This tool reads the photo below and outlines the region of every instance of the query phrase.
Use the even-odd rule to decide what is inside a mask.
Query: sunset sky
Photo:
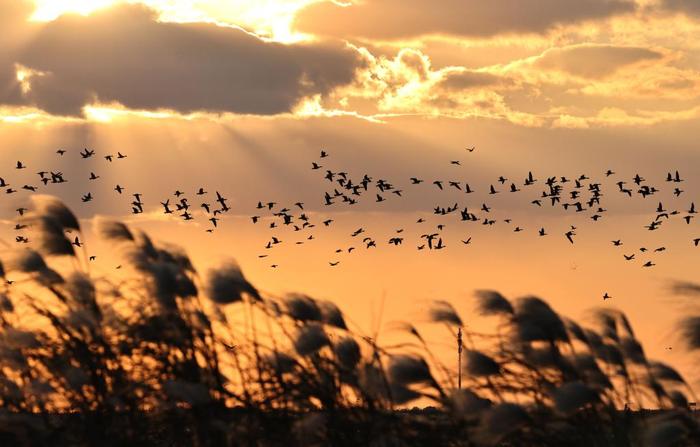
[[[700,236],[700,217],[687,224],[678,218],[652,233],[643,228],[655,218],[658,201],[683,214],[694,200],[700,207],[700,3],[696,0],[401,0],[331,1],[307,0],[142,0],[0,0],[0,176],[14,184],[38,183],[37,170],[63,170],[70,182],[40,191],[62,197],[87,223],[96,215],[111,215],[187,249],[203,271],[217,259],[235,257],[252,283],[270,293],[297,291],[337,301],[364,330],[371,330],[384,300],[384,323],[397,320],[423,321],[426,301],[443,298],[454,303],[474,328],[487,324],[470,316],[470,296],[475,289],[497,289],[509,297],[538,294],[564,313],[579,318],[595,306],[613,306],[627,312],[652,356],[677,364],[687,363],[672,327],[686,306],[667,290],[671,280],[699,281],[700,249],[691,242]],[[596,223],[586,216],[532,207],[547,176],[577,177],[583,173],[604,185],[606,216]],[[354,207],[324,207],[325,169],[386,179],[404,190],[404,196],[375,204],[373,196]],[[160,204],[178,188],[193,197],[199,187],[226,195],[232,210],[211,234],[202,215],[190,223],[162,216]],[[332,217],[334,225],[314,228],[315,240],[299,245],[292,229],[268,229],[269,219],[253,225],[258,200],[290,207],[299,200],[317,223]],[[489,202],[499,223],[490,228],[432,216],[433,207],[456,203],[476,209]],[[444,222],[447,250],[416,251],[423,229],[414,222],[421,216],[430,228]],[[637,173],[662,190],[656,197],[625,199],[615,182],[631,180]],[[29,195],[21,193],[1,198],[5,236],[11,239],[14,211]],[[128,198],[112,191],[117,183],[143,195],[147,213],[132,217]],[[478,193],[438,192],[432,180],[469,182]],[[540,180],[535,189],[508,196],[510,181],[522,183],[529,170]],[[350,234],[362,225],[378,242],[378,249],[367,250]],[[675,169],[681,171],[683,194],[676,199],[664,177]],[[114,268],[109,248],[94,243],[103,272]],[[485,194],[501,174],[510,179],[496,199]],[[77,154],[84,146],[97,150],[99,158],[84,162]],[[403,228],[407,240],[397,248],[385,242]],[[108,165],[101,156],[121,151],[129,157]],[[286,242],[267,253],[264,246],[273,234]],[[573,225],[578,227],[575,245],[562,234]],[[639,254],[639,247],[668,249],[655,255]],[[79,198],[89,190],[96,198],[87,205]],[[18,159],[28,166],[27,173],[14,170]],[[413,176],[427,180],[422,186],[409,185]],[[353,245],[359,248],[352,254],[334,252]],[[635,262],[625,262],[622,254],[638,253]],[[547,227],[549,238],[537,237],[538,228]],[[102,177],[98,182],[87,181],[91,170]],[[56,156],[58,147],[69,151],[63,159]],[[683,370],[698,379],[688,363]],[[311,171],[314,160],[325,168]],[[321,148],[330,156],[318,161]],[[641,268],[651,258],[657,266]],[[605,291],[614,299],[602,302]],[[611,247],[620,238],[624,247]]]

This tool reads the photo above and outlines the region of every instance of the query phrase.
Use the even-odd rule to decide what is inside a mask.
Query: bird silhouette
[[[570,230],[565,233],[566,238],[568,239],[571,244],[575,243],[574,242],[573,237],[575,235],[574,231]]]

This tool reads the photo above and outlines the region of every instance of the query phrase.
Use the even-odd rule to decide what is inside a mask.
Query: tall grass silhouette
[[[71,241],[76,235],[85,243],[79,221],[57,198],[38,196],[26,218],[34,234],[32,248],[6,250],[1,256],[0,275],[13,280],[0,294],[0,441],[4,445],[338,445],[581,445],[659,446],[692,445],[700,438],[698,420],[688,408],[689,397],[696,400],[689,385],[672,366],[648,359],[626,316],[617,310],[594,310],[594,324],[588,327],[560,315],[542,299],[532,296],[511,300],[494,291],[476,291],[477,312],[493,320],[494,333],[470,332],[450,302],[437,301],[428,310],[428,318],[456,343],[458,328],[463,328],[462,387],[457,387],[457,368],[447,366],[416,326],[404,323],[405,342],[386,347],[351,326],[337,305],[302,294],[279,296],[262,292],[248,281],[235,261],[227,262],[200,275],[182,248],[154,243],[146,234],[119,222],[95,219],[95,232],[122,256],[122,269],[105,277],[89,271],[87,249],[76,251]],[[680,326],[691,349],[700,349],[700,316],[687,317]],[[422,410],[407,410],[417,403],[430,407]],[[663,411],[639,412],[645,406]],[[700,293],[687,284],[684,292]]]

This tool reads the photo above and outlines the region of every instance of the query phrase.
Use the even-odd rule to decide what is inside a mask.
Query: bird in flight
[[[575,234],[573,230],[570,230],[565,233],[566,238],[568,239],[571,244],[575,243],[574,242],[573,237]]]
[[[522,181],[509,181],[505,174],[482,186],[488,186],[488,194],[495,195],[491,206],[483,204],[480,210],[475,205],[456,202],[447,206],[440,205],[435,208],[434,219],[444,219],[454,214],[465,225],[482,222],[486,227],[498,230],[500,222],[513,223],[518,219],[504,219],[499,210],[501,192],[508,193],[508,201],[514,201],[511,197],[527,197],[525,203],[537,204],[537,209],[543,210],[550,206],[581,214],[595,222],[599,222],[607,211],[602,203],[604,183],[596,183],[586,175],[547,177],[542,183],[543,190],[535,191],[537,179],[532,171],[526,171],[526,177],[507,176]],[[324,193],[325,205],[334,207],[357,204],[366,199],[377,203],[404,198],[401,187],[385,178],[373,178],[366,174],[355,177],[351,173],[327,167],[321,176],[335,185]],[[313,208],[307,212],[302,201],[291,201],[286,205],[260,201],[258,215],[251,217],[254,223],[269,218],[269,227],[305,233],[302,240],[295,241],[295,245],[302,245],[304,240],[312,240],[314,235],[307,232],[315,226]],[[682,221],[691,224],[697,211],[694,203],[682,208],[670,203],[663,204],[654,200],[659,206],[648,211],[656,211],[651,223],[644,227],[651,231],[656,230],[663,234],[668,222]],[[621,192],[630,196],[648,197],[661,191],[638,173],[626,182],[618,177],[612,169],[599,172],[613,184],[617,184]],[[216,202],[202,198],[200,205],[211,225],[205,230],[210,233],[221,224],[222,214],[230,210],[227,200],[217,190]],[[199,218],[199,213],[189,213],[190,206],[184,192],[176,189],[175,196],[180,201],[172,204],[170,198],[161,203],[165,214],[177,214],[184,220]],[[437,250],[446,248],[450,242],[442,231],[446,222],[437,221],[438,232],[421,236],[426,242],[417,249]],[[431,181],[443,194],[474,193],[469,182],[446,179]],[[407,232],[386,239],[379,237],[366,238],[362,241],[368,249],[383,243],[395,246],[405,244],[411,236],[409,227],[405,227]],[[665,175],[669,185],[662,192],[677,196],[684,192],[676,186],[685,181],[676,170]],[[44,186],[66,182],[62,173],[45,170],[38,173]],[[7,194],[23,191],[37,192],[38,188],[28,183],[14,190],[0,177],[0,188],[6,188]],[[514,232],[529,233],[527,222],[519,222],[510,229]],[[109,162],[127,157],[122,152],[101,155]],[[142,213],[144,205],[138,195],[132,205],[134,213]],[[563,234],[573,245],[578,231],[573,227]],[[83,159],[95,156],[97,151],[86,148],[79,152]],[[80,197],[84,203],[94,200],[92,192],[88,192]],[[204,184],[193,192],[199,196],[208,195]],[[370,227],[363,227],[351,235],[370,234]],[[640,262],[645,267],[653,267],[657,258]],[[410,178],[410,184],[417,185],[425,181],[416,176]],[[626,261],[635,260],[635,254],[621,253]],[[312,162],[312,171],[323,168],[318,160]],[[114,189],[120,195],[128,188],[118,184]],[[662,246],[648,252],[656,254],[666,251],[666,247]],[[611,240],[613,247],[623,246],[622,239]],[[89,171],[89,180],[101,179],[100,175]],[[546,228],[542,227],[536,232],[540,236],[547,236]],[[319,159],[329,158],[326,150],[321,149]],[[473,235],[460,241],[465,245],[471,244]],[[423,217],[414,216],[418,224],[428,222]],[[448,159],[451,165],[462,166],[461,161]],[[319,220],[328,228],[333,219]],[[24,163],[17,161],[16,169],[26,169]],[[695,246],[700,245],[700,237],[691,240]],[[268,248],[281,242],[274,238]],[[67,152],[60,148],[57,153],[62,156]],[[466,147],[467,152],[473,152],[476,147]],[[536,192],[534,198],[528,191]],[[632,183],[637,186],[627,188]],[[337,264],[339,260],[330,262]]]

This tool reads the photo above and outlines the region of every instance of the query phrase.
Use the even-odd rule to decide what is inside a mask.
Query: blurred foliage
[[[405,323],[406,343],[383,347],[375,339],[350,328],[342,311],[335,304],[297,293],[282,297],[260,292],[245,277],[236,263],[230,261],[200,276],[182,249],[154,243],[148,236],[121,223],[96,220],[96,232],[119,251],[124,261],[119,272],[107,277],[89,273],[87,252],[74,249],[73,237],[83,238],[77,218],[57,200],[44,197],[26,217],[39,244],[3,253],[0,274],[7,279],[0,295],[0,444],[5,445],[428,445],[480,446],[499,445],[660,446],[693,445],[700,437],[698,418],[689,410],[688,396],[695,400],[692,390],[674,367],[648,359],[624,313],[607,309],[595,311],[591,328],[561,316],[543,300],[534,296],[511,300],[494,291],[476,291],[477,311],[494,320],[492,335],[462,329],[464,319],[447,301],[434,302],[427,313],[432,323],[442,325],[457,349],[458,331],[463,331],[462,388],[457,387],[458,372],[442,363],[417,327]],[[680,325],[692,349],[700,348],[700,317],[688,316]],[[50,267],[67,259],[72,267],[68,273]],[[417,401],[431,405],[425,410],[404,410]],[[663,411],[635,412],[646,405]]]

